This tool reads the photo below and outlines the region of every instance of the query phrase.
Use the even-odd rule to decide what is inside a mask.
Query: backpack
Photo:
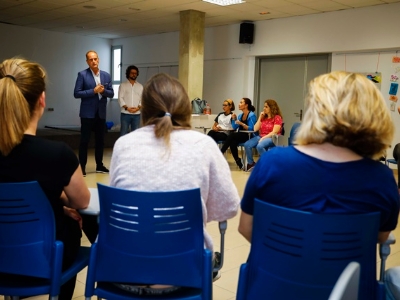
[[[203,111],[206,107],[206,101],[199,98],[195,98],[195,99],[191,101],[192,107],[192,113],[195,114],[203,114]]]

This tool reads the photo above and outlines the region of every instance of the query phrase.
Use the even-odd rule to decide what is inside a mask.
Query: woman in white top
[[[212,221],[221,221],[229,219],[235,216],[238,210],[239,198],[238,192],[232,180],[229,166],[215,142],[209,137],[199,132],[191,130],[191,105],[186,91],[178,80],[166,74],[161,73],[154,76],[148,81],[143,90],[141,111],[142,119],[142,127],[127,135],[122,136],[116,141],[113,151],[110,170],[110,185],[124,189],[142,191],[173,191],[200,188],[202,200],[202,208],[204,227],[204,242],[206,247],[212,251],[213,247],[212,237],[206,232],[206,223]]]
[[[232,99],[228,99],[223,102],[222,106],[223,108],[223,112],[219,113],[215,119],[214,124],[212,128],[207,134],[217,142],[221,141],[225,141],[227,137],[227,135],[233,131],[233,128],[231,123],[231,119],[232,113],[235,109],[235,107],[234,103]]]

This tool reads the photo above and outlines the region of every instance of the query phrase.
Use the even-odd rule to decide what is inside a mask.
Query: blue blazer
[[[105,89],[101,99],[99,99],[99,95],[94,93],[94,89],[96,85],[96,83],[91,70],[89,68],[78,73],[74,90],[74,97],[81,99],[80,111],[79,116],[82,118],[94,118],[97,110],[101,119],[106,119],[106,114],[107,98],[112,98],[114,95],[110,74],[104,71],[100,71],[100,80]]]

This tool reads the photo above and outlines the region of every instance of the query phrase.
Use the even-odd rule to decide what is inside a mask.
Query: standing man
[[[129,132],[129,125],[131,131],[136,130],[140,125],[140,111],[142,94],[143,90],[143,86],[138,82],[136,80],[139,74],[139,71],[137,67],[131,64],[126,70],[126,77],[128,80],[120,85],[118,96],[118,100],[121,108],[121,137]]]
[[[89,68],[78,73],[74,91],[74,97],[81,99],[80,111],[81,125],[81,137],[79,149],[79,159],[82,170],[84,176],[86,176],[86,168],[88,146],[92,129],[95,134],[95,151],[96,173],[109,173],[109,171],[103,164],[104,136],[106,128],[106,112],[107,98],[112,98],[114,95],[110,74],[99,69],[99,61],[98,54],[93,50],[89,50],[86,54],[86,61]]]

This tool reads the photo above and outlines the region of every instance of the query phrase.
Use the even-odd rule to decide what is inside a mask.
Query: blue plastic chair
[[[301,124],[300,122],[296,122],[296,124],[295,122],[291,128],[290,133],[288,139],[288,146],[290,146],[294,144],[294,141],[295,135],[297,131]]]
[[[376,281],[376,250],[380,213],[342,215],[338,214],[317,214],[280,207],[256,199],[255,202],[251,250],[247,263],[242,265],[240,271],[237,298],[239,300],[249,299],[253,300],[262,299],[276,300],[287,299],[305,300],[320,299],[328,299],[331,292],[338,278],[349,262],[355,261],[359,263],[361,267],[359,298],[363,300],[376,299],[384,299],[385,292],[383,284]]]
[[[98,241],[92,245],[91,254],[87,276],[85,295],[87,299],[94,295],[108,299],[143,299],[143,297],[123,290],[117,287],[112,283],[161,284],[185,287],[167,296],[147,296],[146,299],[212,299],[212,252],[204,248],[203,222],[200,189],[168,192],[141,192],[121,189],[98,184],[98,188],[100,204],[100,217]]]
[[[53,299],[57,299],[61,285],[68,281],[88,264],[90,247],[82,247],[75,263],[67,271],[62,272],[63,248],[63,243],[55,240],[55,226],[53,210],[46,196],[37,182],[27,182],[23,183],[0,183],[0,295],[13,296],[29,296],[47,294]]]
[[[397,165],[397,161],[393,158],[391,159],[386,159],[386,165],[390,166],[388,165],[393,164]]]

